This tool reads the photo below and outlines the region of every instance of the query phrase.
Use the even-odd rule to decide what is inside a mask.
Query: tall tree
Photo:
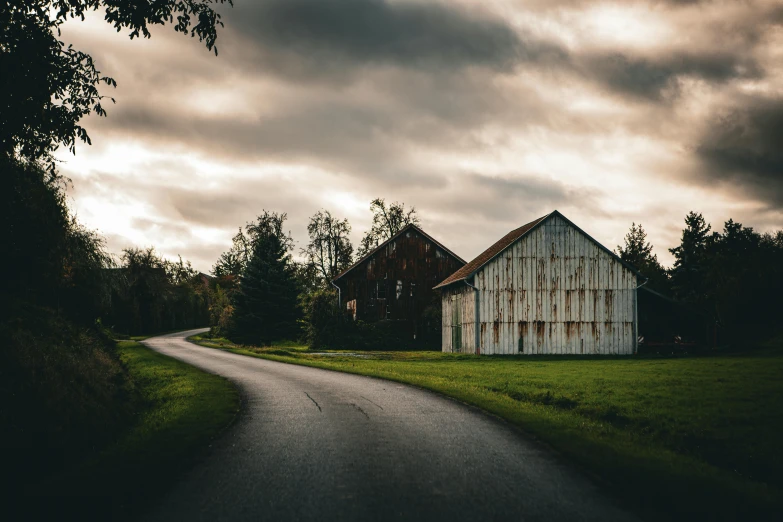
[[[117,86],[112,78],[101,75],[90,55],[66,45],[59,38],[62,24],[70,18],[84,18],[85,13],[104,9],[104,19],[118,30],[128,30],[131,39],[142,36],[150,38],[150,25],[173,24],[175,31],[196,37],[216,53],[217,27],[222,25],[220,18],[210,4],[232,4],[232,0],[165,0],[143,1],[89,0],[0,0],[0,91],[0,155],[11,156],[32,160],[47,159],[52,167],[51,153],[61,144],[73,151],[77,140],[90,143],[87,131],[78,124],[83,117],[93,112],[102,116],[106,114],[98,88],[102,85]]]
[[[414,207],[406,209],[404,203],[395,202],[387,205],[384,199],[376,198],[370,202],[370,209],[373,214],[373,220],[370,228],[362,239],[357,252],[358,257],[363,257],[384,241],[390,238],[406,226],[410,224],[420,225],[420,221]]]
[[[632,223],[632,226],[624,239],[624,246],[618,246],[617,251],[621,259],[631,264],[648,279],[648,284],[653,288],[660,292],[669,293],[669,278],[667,273],[658,260],[657,255],[653,253],[653,245],[647,239],[647,234],[640,222],[640,224]]]
[[[313,267],[321,286],[325,285],[351,264],[352,260],[353,248],[349,238],[351,227],[347,219],[337,219],[327,210],[320,210],[311,217],[307,228],[310,241],[301,251],[307,264]]]
[[[680,245],[668,250],[675,256],[675,262],[671,272],[673,290],[679,299],[686,301],[697,302],[703,301],[705,297],[704,281],[705,277],[705,254],[708,243],[711,227],[704,219],[702,214],[691,211],[685,218],[686,226],[682,233]]]
[[[241,274],[239,288],[235,298],[232,330],[230,334],[233,340],[245,343],[266,345],[275,340],[290,339],[297,335],[299,312],[297,301],[298,291],[290,252],[293,247],[293,239],[282,230],[287,215],[264,211],[257,221],[248,225],[247,229],[251,238],[252,252],[249,262]]]

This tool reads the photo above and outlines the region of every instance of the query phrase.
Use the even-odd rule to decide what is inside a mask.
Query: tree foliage
[[[352,264],[353,247],[349,238],[351,227],[347,219],[340,220],[336,218],[327,210],[321,210],[311,217],[307,229],[310,241],[301,251],[305,259],[305,264],[310,265],[320,286],[327,286],[332,279]]]
[[[297,300],[299,292],[294,272],[294,266],[290,252],[293,248],[293,238],[282,229],[288,215],[264,211],[255,222],[248,224],[246,228],[252,247],[250,259],[240,275],[238,291],[235,296],[233,320],[230,334],[231,338],[239,342],[251,344],[268,344],[275,340],[296,338],[298,331],[299,310]]]
[[[180,258],[176,261],[169,261],[158,255],[153,247],[143,248],[128,248],[123,251],[120,266],[110,271],[112,284],[112,306],[103,323],[120,332],[135,335],[185,328],[192,328],[208,324],[211,295],[208,287],[189,263]]]
[[[724,223],[722,231],[714,231],[699,212],[688,212],[679,245],[670,249],[675,258],[674,266],[668,271],[670,282],[657,275],[659,265],[641,225],[633,225],[625,240],[625,247],[618,247],[622,257],[650,277],[651,287],[672,297],[676,301],[659,308],[658,304],[643,300],[641,307],[646,319],[662,330],[669,330],[670,323],[690,334],[704,343],[747,347],[766,337],[780,332],[779,297],[783,291],[783,230],[774,234],[761,234],[730,219]],[[664,287],[668,283],[668,293]]]
[[[240,228],[237,233],[232,239],[232,247],[227,251],[222,253],[212,269],[212,274],[219,278],[237,279],[247,265],[252,252],[252,247],[250,238]]]
[[[304,297],[303,303],[305,327],[305,335],[308,345],[313,349],[331,349],[350,348],[346,343],[346,328],[352,325],[347,324],[337,304],[337,292],[332,289],[318,289]]]
[[[632,223],[631,228],[624,238],[624,246],[618,246],[617,251],[620,258],[633,266],[643,275],[648,278],[648,284],[653,288],[660,292],[669,294],[669,278],[665,269],[658,260],[657,255],[653,253],[653,245],[647,241],[647,234],[640,222],[640,224]]]
[[[383,198],[376,198],[370,202],[370,209],[373,215],[371,226],[362,239],[357,252],[359,258],[363,257],[384,241],[390,238],[406,226],[410,224],[420,225],[420,221],[414,207],[406,209],[404,203],[395,202],[388,205]]]
[[[675,262],[671,272],[673,290],[680,299],[696,302],[703,302],[705,295],[706,254],[711,227],[704,219],[702,214],[690,211],[685,220],[686,226],[682,232],[680,245],[668,250],[675,256]]]
[[[128,30],[131,39],[142,36],[150,38],[150,26],[172,24],[176,31],[197,38],[216,53],[217,27],[222,25],[219,15],[211,5],[227,3],[232,5],[232,0],[165,0],[143,1],[89,0],[0,0],[0,86],[0,154],[31,160],[51,159],[51,153],[61,144],[74,152],[77,140],[90,143],[88,133],[79,123],[83,117],[93,112],[102,116],[107,115],[103,105],[105,98],[99,91],[100,85],[117,86],[114,79],[101,75],[91,56],[60,41],[61,27],[69,19],[79,18],[83,20],[86,13],[103,9],[105,20],[119,31]]]
[[[108,303],[108,290],[105,279],[105,269],[111,266],[111,259],[105,251],[103,240],[94,232],[83,227],[70,212],[65,201],[65,181],[54,173],[46,171],[34,163],[22,162],[0,156],[0,220],[3,224],[0,240],[3,245],[3,298],[0,307],[14,308],[17,301],[61,311],[80,324],[89,324],[104,311]]]

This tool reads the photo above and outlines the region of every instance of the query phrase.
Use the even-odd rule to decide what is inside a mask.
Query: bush
[[[338,294],[332,290],[319,290],[301,298],[304,311],[306,341],[311,349],[381,350],[383,351],[416,349],[437,344],[440,339],[433,340],[434,335],[423,335],[415,341],[407,336],[411,329],[407,321],[389,320],[382,320],[374,322],[354,321],[347,317],[337,305]],[[426,334],[430,331],[425,327],[422,333]]]
[[[302,297],[302,306],[304,310],[305,332],[306,341],[311,349],[339,349],[344,348],[347,340],[347,322],[338,306],[338,294],[333,290],[318,290]]]
[[[16,310],[16,316],[0,323],[0,395],[6,399],[0,402],[0,443],[10,457],[4,464],[6,473],[14,478],[15,486],[20,489],[50,473],[83,458],[107,442],[130,421],[132,390],[122,367],[113,351],[113,343],[94,330],[75,326],[52,311],[31,306],[26,306]]]

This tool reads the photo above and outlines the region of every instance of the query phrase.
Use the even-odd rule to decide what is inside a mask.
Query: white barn
[[[507,234],[481,254],[434,288],[441,290],[442,304],[442,351],[478,354],[634,354],[637,348],[637,288],[645,279],[634,268],[591,237],[558,212],[554,211]]]

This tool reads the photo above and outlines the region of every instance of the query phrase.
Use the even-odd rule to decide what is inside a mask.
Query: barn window
[[[403,284],[402,280],[397,280],[396,285],[396,297],[398,300],[401,296],[403,291]]]
[[[386,299],[387,295],[386,280],[380,280],[376,282],[376,293],[377,299]]]
[[[414,295],[415,282],[411,282],[410,289],[410,296],[413,297]]]

